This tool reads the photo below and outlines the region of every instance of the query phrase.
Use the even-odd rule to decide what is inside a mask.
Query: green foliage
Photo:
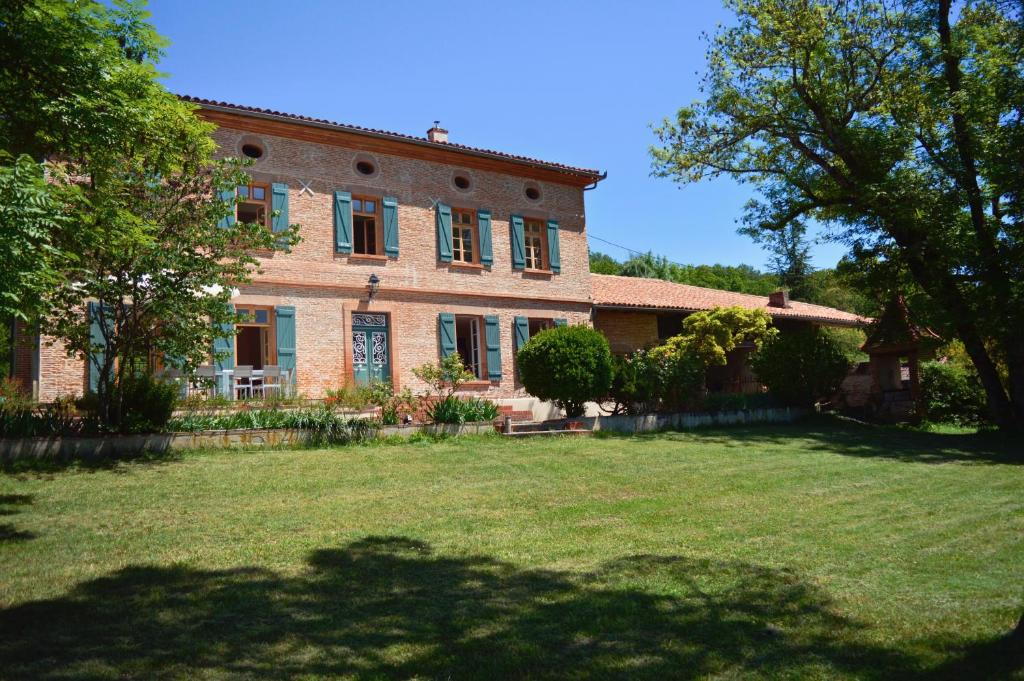
[[[433,423],[446,424],[456,424],[493,421],[498,417],[499,411],[496,404],[488,400],[477,397],[462,399],[454,395],[447,395],[439,400],[427,403],[426,414]]]
[[[612,414],[624,413],[632,415],[652,412],[660,407],[661,383],[658,371],[658,363],[653,359],[648,351],[641,349],[623,356],[613,356],[612,381],[609,390],[609,399],[615,403]]]
[[[128,433],[161,432],[173,413],[179,390],[178,383],[161,381],[145,374],[126,376],[116,389],[116,393],[111,397],[123,405],[118,421],[108,422],[106,427],[117,432]]]
[[[761,272],[747,265],[731,266],[717,264],[711,265],[682,265],[670,262],[666,257],[649,253],[632,257],[624,263],[619,263],[610,256],[596,252],[591,254],[591,272],[597,273],[662,279],[676,283],[761,295],[766,295],[779,287],[778,279],[775,274]]]
[[[474,374],[466,369],[462,357],[457,352],[449,355],[436,363],[427,363],[412,369],[414,375],[429,386],[430,390],[425,396],[441,399],[453,395],[466,382],[475,378]]]
[[[759,197],[749,203],[742,231],[768,239],[816,220],[826,226],[825,236],[850,246],[849,258],[879,300],[911,283],[911,293],[920,292],[940,334],[957,336],[965,342],[1001,427],[1010,428],[1024,425],[1024,289],[1021,265],[1024,261],[1024,118],[1024,29],[1019,4],[992,0],[965,3],[775,0],[759,2],[728,0],[736,18],[724,23],[710,39],[704,100],[683,108],[656,130],[660,143],[653,151],[656,173],[687,184],[723,174],[756,185]],[[996,365],[999,358],[1008,358],[1008,376],[1001,381]]]
[[[932,361],[920,363],[920,382],[926,417],[929,421],[952,423],[962,426],[975,426],[984,423],[988,416],[986,407],[984,391],[972,366],[958,361]]]
[[[414,399],[411,390],[407,388],[397,393],[393,389],[392,384],[388,381],[378,381],[361,388],[360,391],[367,403],[379,407],[381,422],[385,425],[395,425],[399,423],[401,410],[415,411]]]
[[[60,269],[70,266],[76,258],[73,251],[63,251],[58,248],[59,236],[70,224],[67,216],[63,214],[61,196],[65,193],[63,185],[47,183],[43,166],[24,154],[13,160],[6,152],[0,150],[0,252],[4,253],[4,265],[0,270],[0,318],[15,317],[26,320],[38,313],[45,295],[58,279]]]
[[[534,335],[517,353],[517,362],[521,380],[527,391],[542,400],[554,400],[571,418],[584,414],[584,403],[605,397],[612,381],[612,356],[606,339],[600,332],[585,326],[564,326],[544,330]]]
[[[821,332],[828,336],[843,354],[851,365],[867,361],[869,357],[861,348],[866,340],[866,332],[860,328],[828,327],[820,327]]]
[[[254,429],[298,429],[310,431],[312,437],[311,444],[343,444],[364,439],[370,435],[375,425],[373,420],[342,417],[328,407],[288,410],[257,409],[224,413],[189,413],[171,420],[167,425],[168,432],[195,432],[213,430]]]
[[[794,332],[781,334],[766,342],[752,358],[752,365],[760,380],[768,387],[770,394],[784,404],[794,406],[809,407],[820,401],[831,397],[838,389],[849,369],[849,361],[841,348],[830,335],[816,328],[811,328]]]
[[[0,437],[15,438],[94,434],[97,430],[97,424],[92,420],[81,416],[76,408],[73,398],[62,397],[47,405],[41,405],[26,395],[19,384],[11,378],[0,378]]]
[[[0,151],[0,193],[3,207],[0,246],[27,237],[14,251],[18,270],[0,275],[0,311],[13,307],[18,315],[38,314],[42,333],[60,339],[71,355],[87,358],[103,347],[103,360],[91,367],[99,376],[97,415],[110,426],[120,428],[125,419],[121,382],[137,371],[151,372],[155,358],[171,358],[187,372],[207,360],[215,329],[235,321],[227,306],[233,287],[249,282],[259,263],[254,252],[285,249],[298,242],[297,225],[277,234],[258,224],[240,223],[221,229],[217,223],[234,208],[219,195],[249,181],[239,160],[214,160],[213,125],[199,120],[193,107],[165,89],[154,66],[164,42],[147,22],[140,2],[115,3],[112,7],[93,1],[32,0],[0,6]],[[102,344],[90,337],[90,323],[84,312],[88,301],[99,302]],[[34,286],[40,290],[30,305],[22,305]],[[45,163],[34,167],[21,153]]]
[[[771,316],[761,309],[748,309],[737,307],[721,307],[692,314],[683,320],[683,332],[678,336],[668,339],[663,346],[665,354],[693,353],[705,366],[723,366],[727,364],[727,354],[742,344],[752,344],[757,348],[777,335],[777,330],[771,326]]]
[[[590,271],[593,273],[616,275],[621,274],[621,264],[609,255],[600,252],[590,251],[589,256],[589,261]]]

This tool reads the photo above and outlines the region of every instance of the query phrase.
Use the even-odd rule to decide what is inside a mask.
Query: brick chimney
[[[434,121],[434,126],[427,131],[427,136],[429,141],[439,143],[448,143],[448,131],[439,126],[440,121]]]
[[[784,290],[780,290],[769,294],[769,301],[768,305],[771,307],[784,308],[790,308],[788,291]]]

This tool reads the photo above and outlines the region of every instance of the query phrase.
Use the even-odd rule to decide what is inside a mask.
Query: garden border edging
[[[137,456],[146,453],[255,446],[286,446],[306,443],[315,435],[312,431],[296,429],[235,429],[195,432],[85,437],[49,437],[0,439],[0,461],[11,461],[20,459],[61,460],[79,459],[84,460]],[[685,430],[704,426],[764,423],[790,423],[806,415],[807,410],[792,408],[771,408],[726,412],[687,412],[633,416],[623,415],[604,415],[578,418],[588,430],[624,433],[647,433],[668,430]],[[452,436],[495,433],[495,424],[490,422],[466,424],[436,424],[380,426],[373,431],[372,438],[393,437],[409,437],[418,433]]]

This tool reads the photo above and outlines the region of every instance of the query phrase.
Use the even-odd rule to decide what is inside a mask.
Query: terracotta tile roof
[[[339,130],[351,133],[387,138],[477,155],[498,158],[573,174],[591,177],[597,182],[607,175],[597,170],[576,167],[493,150],[480,148],[449,142],[433,142],[426,138],[417,136],[347,124],[278,111],[183,95],[179,95],[180,99],[207,108],[223,110],[244,114],[255,114],[262,117],[281,118]]]
[[[661,280],[611,275],[591,274],[592,298],[596,307],[679,310],[689,312],[712,309],[718,307],[737,306],[749,309],[763,309],[775,318],[814,321],[825,325],[844,326],[858,326],[866,324],[869,320],[854,314],[823,306],[795,301],[791,301],[788,308],[770,307],[766,296],[737,293],[669,282]]]

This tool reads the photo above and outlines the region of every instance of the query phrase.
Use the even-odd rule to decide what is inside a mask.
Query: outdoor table
[[[218,387],[218,392],[229,399],[236,399],[232,377],[234,373],[234,369],[224,369],[216,372],[216,380]],[[262,381],[264,374],[263,369],[253,369],[251,375],[250,382]],[[284,385],[288,385],[290,377],[290,371],[282,369],[279,380]]]

